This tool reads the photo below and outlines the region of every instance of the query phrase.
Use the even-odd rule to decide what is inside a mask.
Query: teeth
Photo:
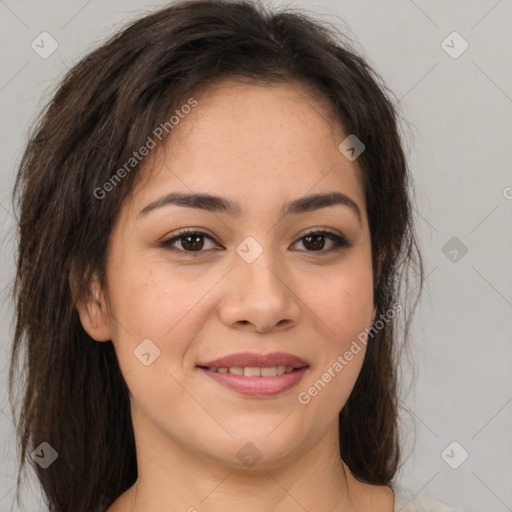
[[[219,368],[208,368],[212,371],[215,371],[221,373],[229,373],[242,376],[249,377],[258,376],[267,377],[271,377],[283,375],[285,373],[290,373],[294,371],[294,367],[290,366],[279,365],[272,367],[237,367],[225,368],[227,367]]]
[[[257,367],[247,367],[243,368],[243,374],[245,377],[260,376],[261,376],[261,368]]]
[[[259,374],[264,377],[274,377],[277,375],[277,371],[276,367],[262,367]]]

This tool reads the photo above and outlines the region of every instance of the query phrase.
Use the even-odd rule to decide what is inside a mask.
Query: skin
[[[112,340],[130,392],[139,474],[136,484],[121,496],[107,512],[175,511],[244,512],[363,511],[392,512],[394,495],[389,487],[364,484],[355,479],[339,456],[338,415],[352,391],[364,358],[364,347],[306,406],[298,402],[298,393],[309,388],[348,350],[357,335],[372,325],[374,314],[370,237],[360,170],[337,149],[346,135],[328,116],[326,103],[299,84],[261,86],[223,81],[194,96],[199,104],[173,129],[163,152],[155,150],[145,163],[144,173],[121,209],[109,242],[106,288],[92,282],[92,300],[77,305],[84,329],[98,342]],[[241,351],[292,353],[307,361],[310,366],[299,385],[273,398],[249,398],[219,385],[196,368],[196,364]],[[171,191],[202,192],[228,197],[241,205],[240,217],[170,204],[139,216],[145,206]],[[283,203],[308,194],[334,192],[346,193],[360,207],[361,221],[349,206],[337,205],[282,218],[278,215]],[[202,252],[195,258],[178,239],[174,252],[158,243],[173,237],[180,228],[193,228],[210,234],[192,248]],[[346,236],[351,245],[336,252],[329,238],[319,250],[303,239],[309,228],[323,229]],[[252,236],[264,251],[253,263],[247,263],[235,250],[247,236]],[[161,354],[147,367],[133,353],[142,340],[150,338]],[[246,467],[236,456],[245,443],[253,443],[262,457],[253,467]]]

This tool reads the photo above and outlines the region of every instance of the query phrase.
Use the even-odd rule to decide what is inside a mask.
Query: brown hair
[[[147,139],[149,135],[195,92],[218,79],[233,78],[264,84],[284,82],[307,85],[328,101],[333,115],[348,134],[355,134],[367,147],[357,160],[364,180],[374,268],[374,297],[378,319],[393,307],[414,263],[422,285],[423,269],[413,227],[408,170],[398,130],[398,113],[382,80],[336,29],[298,11],[271,11],[250,1],[192,0],[174,4],[135,21],[84,58],[69,71],[33,131],[21,161],[12,197],[19,211],[19,244],[15,284],[16,322],[10,369],[10,395],[21,448],[18,494],[22,470],[29,462],[35,469],[51,511],[103,511],[137,480],[137,466],[128,392],[111,342],[97,343],[83,330],[74,304],[87,297],[94,272],[105,285],[105,259],[111,230],[121,203],[131,191],[140,166],[133,167],[103,198],[96,193]],[[384,486],[395,476],[399,462],[397,368],[397,317],[368,339],[367,352],[353,392],[339,416],[339,435],[343,460],[359,480]],[[48,442],[58,453],[58,459],[44,470],[28,456],[42,442]],[[404,303],[404,342],[411,318]],[[76,294],[70,290],[70,271],[76,274]],[[21,393],[21,403],[16,402],[15,392]]]

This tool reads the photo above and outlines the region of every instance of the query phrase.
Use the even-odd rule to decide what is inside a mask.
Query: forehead
[[[139,210],[148,202],[165,193],[175,190],[186,192],[208,192],[232,197],[244,207],[270,205],[274,200],[281,203],[311,193],[339,191],[350,195],[365,211],[364,192],[361,174],[356,162],[351,162],[339,151],[338,146],[346,136],[340,124],[335,121],[326,99],[297,83],[283,83],[268,85],[257,85],[232,81],[224,81],[207,87],[193,95],[198,105],[180,116],[179,124],[175,126],[164,144],[155,150],[142,169],[141,181],[136,187],[132,196]]]

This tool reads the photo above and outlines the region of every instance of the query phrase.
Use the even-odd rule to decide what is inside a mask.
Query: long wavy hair
[[[328,101],[331,113],[347,134],[355,134],[366,146],[357,160],[364,182],[371,239],[374,276],[374,299],[378,318],[383,318],[403,294],[402,312],[368,338],[366,357],[352,393],[339,416],[340,455],[359,481],[386,486],[397,472],[401,456],[398,426],[399,395],[398,360],[407,341],[410,323],[421,289],[423,269],[413,223],[410,175],[404,152],[397,103],[381,78],[355,49],[351,40],[330,24],[300,10],[273,10],[251,1],[189,0],[171,5],[136,20],[86,56],[67,73],[32,131],[18,169],[12,196],[18,221],[17,271],[12,291],[15,303],[15,326],[9,375],[9,392],[20,448],[17,499],[24,470],[34,467],[50,512],[80,512],[103,511],[137,480],[137,463],[128,392],[111,342],[97,343],[83,329],[76,308],[77,301],[88,299],[93,273],[105,284],[106,250],[118,210],[140,174],[141,165],[134,166],[103,198],[97,192],[146,142],[148,137],[199,89],[225,77],[266,85],[284,82],[308,87]],[[58,451],[58,459],[46,469],[35,462],[30,454],[44,441]],[[410,279],[419,276],[416,300],[411,295]],[[70,286],[70,275],[76,275],[76,290]]]

